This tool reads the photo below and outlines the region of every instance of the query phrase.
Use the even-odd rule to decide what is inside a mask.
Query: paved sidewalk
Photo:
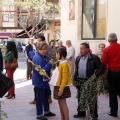
[[[15,78],[16,88],[15,92],[16,94],[16,98],[11,99],[7,99],[4,97],[3,96],[2,101],[5,103],[3,104],[2,105],[2,109],[7,113],[8,117],[9,118],[5,118],[5,120],[36,120],[36,109],[35,105],[32,105],[28,103],[32,100],[33,100],[34,96],[33,90],[33,86],[31,84],[31,80],[27,80],[25,79],[26,73],[26,63],[24,62],[20,62],[19,64],[19,68],[15,73]],[[104,95],[101,95],[98,100],[98,116],[99,114],[98,120],[120,120],[120,98],[118,98],[119,100],[119,111],[118,118],[110,117],[107,113],[109,112],[108,97]],[[70,120],[86,120],[86,118],[81,118],[77,119],[73,118],[73,115],[77,113],[76,108],[77,110],[77,99],[75,98],[76,94],[76,90],[75,87],[71,86],[72,97],[68,99],[67,98],[67,103],[69,108]],[[57,114],[55,115],[57,116],[48,118],[48,120],[61,120],[60,118],[60,114],[58,105],[57,100],[54,100],[53,98],[53,102],[51,105],[50,103],[51,111]],[[53,89],[52,85],[51,88],[52,89]]]
[[[9,118],[5,118],[5,120],[36,120],[36,114],[35,105],[33,105],[29,104],[29,101],[33,100],[33,86],[31,85],[31,81],[22,80],[18,80],[16,86],[16,98],[14,99],[10,99],[2,98],[2,101],[4,101],[4,104],[2,104],[2,109],[7,113],[8,117]],[[109,117],[107,114],[109,110],[108,101],[108,97],[103,95],[102,94],[99,98],[99,104],[98,102],[99,110],[98,108],[99,114],[99,120],[120,120],[120,106],[119,109],[119,117],[117,118]],[[73,118],[73,115],[77,113],[76,111],[77,105],[77,99],[75,98],[76,94],[76,89],[72,86],[71,85],[72,97],[68,99],[67,98],[67,103],[69,108],[70,116],[70,120],[86,120],[86,118],[82,118],[76,119]],[[51,109],[52,112],[56,113],[56,116],[54,117],[50,117],[49,120],[60,120],[60,115],[57,101],[53,99],[53,103],[50,105]],[[120,99],[119,101],[119,107],[120,105]],[[51,88],[53,88],[52,85]]]

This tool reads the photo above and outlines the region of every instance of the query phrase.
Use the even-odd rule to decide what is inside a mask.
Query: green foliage
[[[85,82],[81,85],[81,90],[79,91],[80,93],[79,109],[79,111],[86,111],[87,109],[88,113],[88,120],[92,120],[92,116],[93,118],[94,114],[89,112],[91,111],[89,110],[93,110],[94,112],[95,108],[95,102],[97,99],[97,95],[100,95],[100,93],[104,93],[106,85],[107,85],[108,88],[108,86],[106,78],[106,74],[101,75],[98,79],[94,79],[94,80],[90,78]]]
[[[56,56],[56,49],[54,45],[52,56],[52,60],[53,58],[54,64],[52,66],[52,70],[54,70],[56,66],[57,61]]]
[[[6,113],[1,109],[1,103],[4,103],[0,101],[0,120],[4,120],[4,116],[6,118],[8,118]]]

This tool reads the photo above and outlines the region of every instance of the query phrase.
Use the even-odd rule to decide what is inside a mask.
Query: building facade
[[[119,11],[120,9],[119,4],[120,6],[120,0],[78,0],[61,0],[61,40],[65,43],[66,40],[71,40],[73,45],[76,49],[76,56],[78,56],[80,43],[88,41],[90,45],[90,47],[95,54],[96,54],[98,50],[98,46],[100,43],[104,43],[107,45],[109,45],[107,38],[108,34],[112,32],[116,33],[118,36],[118,41],[120,38],[120,29],[119,25],[120,17]]]
[[[0,19],[1,17],[0,22],[0,41],[10,39],[10,38],[14,33],[14,35],[18,33],[19,34],[22,30],[23,32],[23,27],[21,27],[21,25],[17,22],[20,21],[25,28],[28,28],[33,25],[32,24],[31,22],[34,18],[34,13],[31,12],[30,15],[30,19],[28,19],[28,12],[25,8],[21,7],[14,6],[13,8],[8,6],[5,6],[0,9]],[[56,13],[55,19],[51,19],[50,22],[49,28],[45,34],[46,38],[48,42],[52,39],[54,39],[56,35],[56,32],[60,32],[60,14],[58,13]],[[24,43],[27,43],[28,42],[28,38],[20,37],[22,38],[18,38],[15,40],[19,41],[19,40]],[[52,2],[54,4],[58,4],[59,2],[59,0],[47,0],[48,2]],[[10,0],[6,0],[4,1],[8,1]]]

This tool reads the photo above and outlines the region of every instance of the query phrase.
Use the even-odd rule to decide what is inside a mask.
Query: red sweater
[[[120,44],[119,44],[116,42],[111,42],[109,46],[106,48],[104,50],[102,57],[102,61],[106,69],[107,68],[109,70],[120,70]]]

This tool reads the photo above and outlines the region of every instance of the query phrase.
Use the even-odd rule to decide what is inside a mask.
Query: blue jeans
[[[36,102],[36,87],[34,87],[34,99]],[[50,84],[48,90],[49,96],[51,96],[51,91]]]
[[[50,110],[49,109],[48,96],[49,98],[49,89],[45,88],[41,88],[35,87],[36,95],[36,107],[37,115],[38,117],[42,117],[43,115],[43,106],[44,108],[44,113],[49,113]]]

